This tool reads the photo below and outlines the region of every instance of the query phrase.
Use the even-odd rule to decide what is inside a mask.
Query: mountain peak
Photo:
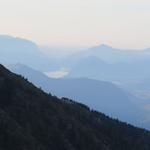
[[[111,48],[112,50],[112,47],[106,44],[102,44],[99,46],[98,47],[107,49],[105,48]]]
[[[110,51],[114,49],[110,46],[105,44],[100,44],[102,45],[98,45],[92,48],[92,49],[96,50],[100,51],[98,50],[103,51]]]

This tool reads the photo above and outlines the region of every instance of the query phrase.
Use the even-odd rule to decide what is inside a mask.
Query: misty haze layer
[[[149,96],[148,92],[150,89],[148,84],[150,72],[148,68],[150,52],[149,49],[139,51],[127,50],[122,50],[116,49],[106,45],[103,45],[92,48],[73,54],[68,57],[52,60],[47,56],[45,56],[41,49],[39,49],[37,45],[32,42],[23,39],[6,36],[1,36],[0,40],[1,44],[0,50],[1,54],[0,59],[2,63],[7,64],[12,64],[19,63],[17,65],[24,64],[42,72],[49,71],[59,72],[60,68],[68,69],[68,74],[65,79],[57,79],[59,80],[50,79],[43,74],[34,71],[23,69],[19,72],[15,71],[27,77],[31,81],[38,86],[42,87],[45,91],[50,92],[58,96],[62,96],[69,97],[82,102],[90,106],[101,111],[105,112],[111,116],[123,119],[129,122],[137,122],[137,115],[141,114],[141,111],[137,105],[141,105],[142,113],[144,113],[144,118],[142,122],[148,126],[148,122],[150,121],[148,113],[146,115],[145,110],[149,112],[149,101],[147,100]],[[130,91],[132,94],[127,93],[110,82],[112,82],[122,87],[127,91]],[[72,78],[80,78],[78,79],[66,79],[71,77]],[[18,66],[13,67],[18,71]],[[124,110],[129,109],[129,115],[127,111]],[[139,97],[140,98],[136,98],[133,94]],[[103,81],[110,81],[108,82],[102,82]]]

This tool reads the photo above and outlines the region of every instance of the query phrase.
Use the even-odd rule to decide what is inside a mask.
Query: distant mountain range
[[[90,109],[85,105],[78,103],[66,98],[60,99],[45,93],[41,90],[37,88],[32,84],[22,77],[12,73],[1,65],[0,66],[0,149],[5,150],[50,150],[48,149],[57,150],[125,150],[150,150],[150,132],[146,130],[140,129],[119,121],[110,118],[101,113]]]
[[[70,64],[68,65],[72,66],[76,63],[74,62],[78,63],[81,60],[89,57],[94,56],[107,63],[113,64],[120,63],[134,63],[146,61],[149,61],[150,55],[150,48],[144,49],[135,50],[133,49],[122,49],[114,48],[108,45],[103,44],[101,45],[100,45],[86,49],[71,55],[62,61],[62,63],[64,62],[66,66],[68,61]]]
[[[50,92],[54,95],[56,95],[60,97],[67,97],[76,100],[85,104],[89,106],[94,109],[101,111],[111,116],[137,125],[142,126],[143,124],[141,120],[143,119],[142,116],[145,112],[140,108],[136,105],[137,98],[132,95],[129,93],[119,88],[115,85],[109,82],[106,82],[95,80],[85,78],[71,79],[53,79],[48,77],[42,73],[26,66],[21,64],[14,64],[16,65],[12,65],[6,66],[13,72],[19,74],[23,76],[33,83],[38,87],[40,87],[45,91],[49,93]]]
[[[12,37],[10,36],[0,35],[0,62],[4,64],[10,64],[21,63],[37,69],[38,70],[47,71],[54,71],[58,70],[62,68],[66,68],[69,73],[68,77],[85,77],[92,78],[109,81],[117,82],[121,81],[129,82],[129,80],[139,80],[149,78],[150,72],[148,68],[150,61],[150,49],[136,50],[124,50],[113,48],[107,45],[102,45],[83,50],[81,52],[77,52],[65,58],[53,59],[49,56],[45,55],[43,50],[34,43],[30,41],[25,39]]]
[[[149,78],[150,71],[148,68],[149,62],[145,61],[144,62],[126,63],[117,63],[111,64],[103,61],[98,58],[99,57],[93,56],[89,56],[85,58],[83,58],[75,65],[70,69],[69,77],[86,77],[103,80],[115,82],[129,82],[129,81],[133,82],[138,80],[142,80],[141,81],[147,78]]]
[[[149,75],[150,77],[150,71],[149,67],[150,61],[150,49],[136,50],[124,50],[113,48],[107,45],[102,45],[91,48],[85,50],[61,59],[51,59],[43,53],[41,49],[34,43],[28,40],[9,36],[5,36],[1,35],[0,38],[0,61],[4,64],[11,64],[20,63],[36,69],[42,72],[47,71],[45,72],[54,71],[59,71],[62,67],[66,71],[68,71],[66,78],[81,78],[95,79],[96,80],[112,82],[114,84],[123,88],[131,93],[135,94],[141,98],[147,99],[145,100],[147,101],[142,103],[149,105],[150,91],[150,87],[148,84],[150,80]],[[73,99],[80,91],[73,95],[68,92],[68,90],[61,92],[61,90],[56,90],[53,92],[59,92],[55,95],[61,96],[70,95]],[[45,87],[45,90],[49,90],[50,85],[40,85],[38,86]],[[83,100],[80,95],[75,99]],[[95,108],[98,106],[87,103]],[[96,101],[98,101],[98,97],[95,96]],[[72,83],[72,79],[68,80]],[[77,83],[79,84],[79,79]],[[90,80],[86,80],[86,82]]]
[[[99,46],[92,47],[83,52],[82,51],[82,56],[95,56],[99,58],[104,61],[108,62],[109,63],[128,62],[129,63],[133,62],[142,61],[146,59],[149,59],[150,55],[150,48],[144,49],[138,49],[140,50],[132,49],[122,49],[114,48],[108,45],[103,44],[101,45],[97,45]]]
[[[143,88],[146,88],[147,86],[144,87],[145,80],[147,81],[149,80],[150,72],[149,66],[150,62],[150,50],[148,49],[142,50],[136,51],[138,50],[123,50],[115,49],[109,46],[103,45],[102,45],[87,50],[83,52],[77,54],[64,60],[65,64],[68,62],[69,66],[67,64],[65,68],[70,68],[69,71],[68,78],[88,77],[89,78],[100,80],[109,81],[117,84],[133,92],[139,91],[140,89],[141,84]],[[73,60],[71,64],[71,59]]]
[[[50,62],[48,57],[41,52],[38,46],[34,43],[30,41],[25,39],[12,37],[10,36],[0,35],[0,62],[5,64],[16,63],[23,63],[30,66],[41,70],[45,70],[49,68],[50,68]]]

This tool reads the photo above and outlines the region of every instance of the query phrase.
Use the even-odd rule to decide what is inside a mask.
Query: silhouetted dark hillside
[[[56,97],[47,94],[37,88],[26,80],[21,77],[14,74],[10,72],[1,65],[0,68],[0,149],[3,150],[150,150],[150,134],[148,131],[140,129],[112,119],[96,111],[92,111],[86,106],[65,98],[61,99],[61,100]]]
[[[69,79],[56,79],[47,77],[46,75],[39,71],[33,69],[27,66],[20,64],[16,64],[7,66],[6,67],[16,74],[21,75],[28,79],[31,82],[38,87],[41,87],[44,91],[48,93],[51,92],[52,95],[56,95],[61,98],[62,97],[66,97],[70,99],[74,99],[79,102],[88,105],[89,107],[98,111],[102,111],[104,113],[120,120],[123,121],[136,125],[140,127],[146,127],[148,126],[144,124],[145,118],[145,110],[141,108],[141,105],[139,106],[134,102],[139,100],[134,96],[128,92],[116,86],[116,85],[109,82],[83,78]]]

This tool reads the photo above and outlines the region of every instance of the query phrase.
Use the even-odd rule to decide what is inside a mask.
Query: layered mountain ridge
[[[11,72],[0,65],[0,149],[5,150],[27,150],[47,150],[51,149],[56,150],[95,150],[99,149],[104,150],[150,150],[150,132],[145,130],[134,127],[110,118],[101,113],[91,110],[87,106],[75,102],[66,98],[60,99],[56,97],[47,94],[37,88],[32,84],[22,77]]]
[[[118,87],[110,82],[95,80],[90,79],[86,78],[58,79],[50,78],[41,72],[27,66],[20,64],[16,64],[12,65],[7,66],[11,71],[15,73],[23,76],[38,87],[41,87],[44,91],[48,93],[50,92],[54,95],[56,95],[61,98],[62,97],[66,97],[70,98],[87,105],[91,108],[102,112],[113,117],[133,124],[139,126],[145,127],[145,126],[142,120],[144,120],[144,114],[143,110],[136,105],[135,101],[138,101],[136,97],[122,89]]]

